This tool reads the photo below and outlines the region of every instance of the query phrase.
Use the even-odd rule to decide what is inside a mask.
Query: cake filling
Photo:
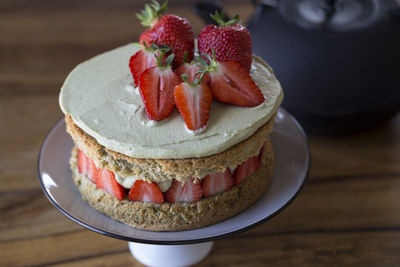
[[[79,149],[77,154],[78,168],[79,173],[87,176],[97,187],[106,191],[115,197],[120,200],[127,198],[132,201],[149,202],[159,204],[166,202],[172,203],[183,202],[196,202],[204,198],[210,197],[229,190],[234,186],[238,185],[249,176],[259,169],[263,154],[264,147],[262,147],[258,155],[251,157],[236,167],[228,166],[224,172],[220,172],[208,175],[200,179],[189,178],[183,183],[176,180],[166,180],[158,183],[145,181],[133,176],[123,177],[107,169],[97,167],[94,161],[87,156]]]
[[[132,187],[137,180],[142,180],[134,176],[130,176],[126,177],[121,176],[116,173],[114,173],[116,181],[122,186],[126,189],[128,189],[132,188]],[[156,182],[156,183],[162,192],[166,192],[170,187],[172,185],[172,181],[171,179],[160,182]]]

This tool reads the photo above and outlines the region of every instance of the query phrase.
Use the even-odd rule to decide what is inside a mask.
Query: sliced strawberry
[[[186,180],[184,184],[181,183],[176,180],[174,180],[171,186],[166,193],[165,197],[167,201],[171,203],[184,202],[195,202],[199,201],[202,197],[202,190],[201,185],[199,182],[195,184],[193,178],[190,178]]]
[[[98,171],[98,176],[96,182],[97,187],[104,190],[109,193],[113,195],[115,197],[120,200],[124,199],[125,193],[125,189],[116,181],[115,176],[113,172],[105,169],[103,168],[99,168]]]
[[[223,62],[216,62],[213,70],[209,72],[210,82],[210,86],[214,96],[218,100],[222,102],[247,107],[254,107],[264,102],[264,97],[262,93],[251,77],[241,64],[235,61],[225,61]]]
[[[260,161],[259,155],[257,155],[250,158],[241,164],[236,167],[233,174],[234,184],[236,185],[240,184],[243,180],[252,174],[259,169],[261,160]]]
[[[225,172],[220,172],[206,176],[202,181],[202,184],[203,196],[206,197],[212,196],[222,192],[224,192],[232,188],[233,184],[233,176],[232,178],[231,172],[229,168],[227,168]]]
[[[183,75],[181,74],[186,74],[188,79],[189,84],[190,83],[194,83],[195,79],[197,78],[199,79],[201,75],[200,73],[196,75],[196,72],[200,71],[201,69],[199,65],[198,64],[186,63],[185,64],[180,66],[179,68],[175,70],[176,74],[180,77]],[[202,84],[208,85],[209,79],[208,75],[205,75],[202,80]]]
[[[98,170],[94,162],[94,161],[89,158],[88,159],[88,164],[87,169],[88,167],[87,175],[92,181],[92,182],[96,183],[98,175]]]
[[[78,152],[78,169],[79,173],[86,175],[88,174],[88,159],[86,155],[80,150]]]
[[[176,86],[174,92],[175,102],[178,108],[180,113],[183,118],[188,129],[194,131],[198,130],[200,131],[204,131],[208,121],[210,113],[210,108],[212,100],[212,93],[210,89],[207,85],[201,83],[196,85],[191,84],[184,82]]]
[[[80,150],[78,152],[78,171],[82,174],[86,175],[88,177],[95,183],[96,183],[97,175],[98,170],[97,169],[96,164],[95,166],[94,161],[89,158]]]
[[[149,183],[142,180],[136,180],[134,184],[130,190],[128,195],[128,199],[132,201],[147,202],[159,204],[163,204],[165,201],[164,202],[164,197],[162,192],[156,183]]]
[[[139,80],[142,73],[147,69],[155,66],[156,64],[156,59],[154,55],[154,52],[148,51],[144,50],[146,49],[141,49],[130,58],[129,65],[133,78],[135,85],[135,86],[139,86]]]
[[[171,68],[164,69],[157,66],[144,70],[140,78],[140,92],[142,100],[145,105],[146,111],[149,119],[158,121],[163,119],[167,117],[170,113],[175,105],[174,100],[174,90],[175,86],[181,82],[180,78],[173,72]]]

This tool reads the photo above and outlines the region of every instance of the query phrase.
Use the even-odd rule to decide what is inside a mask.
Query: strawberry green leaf
[[[137,13],[136,15],[141,22],[142,25],[146,27],[152,27],[163,15],[167,6],[168,2],[169,1],[165,1],[165,2],[161,7],[160,5],[157,1],[153,0],[152,4],[145,4],[144,10],[141,11],[141,13]]]
[[[241,24],[240,18],[238,14],[235,15],[234,18],[228,21],[226,21],[226,18],[224,13],[222,10],[220,13],[217,11],[216,10],[214,14],[210,14],[210,17],[216,21],[220,27],[232,26],[236,24]]]

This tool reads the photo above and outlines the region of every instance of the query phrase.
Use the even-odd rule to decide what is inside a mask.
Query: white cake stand
[[[297,121],[285,110],[279,109],[275,122],[275,128],[271,136],[272,142],[275,152],[275,171],[272,183],[266,193],[255,203],[245,211],[231,218],[216,224],[198,229],[176,232],[158,232],[138,230],[118,222],[90,207],[81,197],[71,178],[72,173],[68,164],[73,143],[70,137],[65,131],[65,124],[62,119],[54,126],[42,144],[38,160],[39,181],[45,194],[53,205],[59,209],[64,215],[79,224],[89,229],[104,235],[124,240],[129,241],[129,248],[133,256],[142,263],[149,266],[187,266],[197,263],[207,256],[211,249],[215,240],[239,233],[254,227],[272,218],[289,205],[301,189],[308,174],[310,163],[310,153],[306,135]]]

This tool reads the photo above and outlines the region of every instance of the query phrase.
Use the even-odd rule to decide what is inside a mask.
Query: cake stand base
[[[188,245],[159,245],[145,244],[132,242],[128,242],[129,248],[131,253],[138,261],[147,266],[152,267],[157,267],[161,266],[166,267],[177,267],[190,266],[199,262],[207,256],[211,250],[213,246],[214,242],[210,242],[200,243]]]

